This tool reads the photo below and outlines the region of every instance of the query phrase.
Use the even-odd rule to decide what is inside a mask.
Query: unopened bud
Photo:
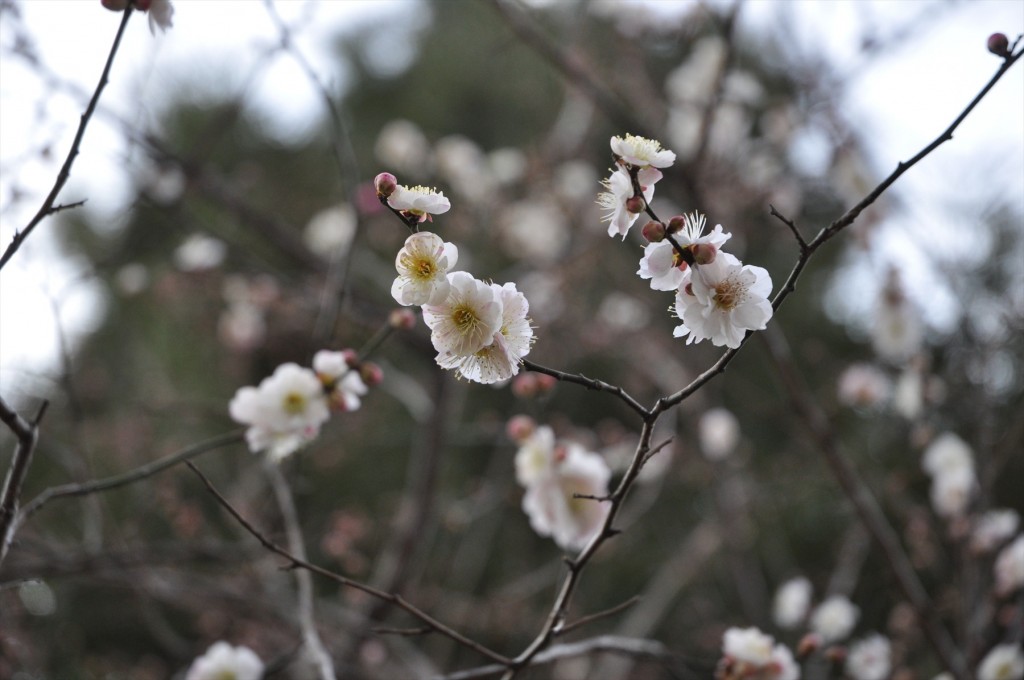
[[[536,374],[538,392],[542,393],[549,392],[557,385],[558,379],[553,376],[546,374]]]
[[[825,651],[825,658],[837,665],[842,663],[846,660],[847,654],[847,649],[845,646],[837,645],[829,648]]]
[[[140,11],[145,12],[149,10],[152,4],[152,0],[133,0],[134,6]]]
[[[644,209],[645,205],[644,199],[640,196],[633,196],[626,200],[625,206],[628,212],[635,214],[641,213]]]
[[[704,265],[711,264],[716,259],[717,251],[714,245],[707,243],[697,243],[690,246],[695,265]]]
[[[800,640],[796,649],[797,656],[800,660],[806,658],[816,652],[822,646],[822,639],[820,635],[816,633],[808,633]]]
[[[1009,57],[1009,44],[1008,37],[1002,33],[995,33],[989,36],[987,43],[988,50],[995,55],[1002,57]]]
[[[354,349],[348,348],[341,351],[347,366],[351,368],[357,368],[359,365],[358,353]]]
[[[416,323],[416,314],[409,308],[404,307],[395,309],[389,314],[388,323],[392,328],[400,330],[406,330],[414,328]]]
[[[670,219],[667,224],[667,232],[670,234],[674,234],[680,232],[684,227],[686,223],[686,218],[680,214],[671,218]]]
[[[386,198],[392,195],[397,187],[397,178],[391,173],[384,172],[379,174],[375,177],[374,184],[378,198]]]
[[[510,439],[516,442],[521,442],[533,434],[536,428],[536,423],[532,418],[526,415],[521,414],[512,417],[506,424],[506,433]]]
[[[659,242],[665,239],[666,232],[666,228],[663,223],[656,221],[650,221],[642,228],[642,236],[649,242]]]
[[[119,12],[124,11],[130,3],[130,0],[101,0],[102,7],[112,11]]]
[[[511,388],[514,395],[520,398],[526,399],[535,396],[538,390],[538,375],[531,373],[523,373],[515,378],[512,382]]]
[[[370,387],[378,385],[383,381],[383,370],[378,364],[371,362],[364,362],[359,368],[359,374],[365,384]]]

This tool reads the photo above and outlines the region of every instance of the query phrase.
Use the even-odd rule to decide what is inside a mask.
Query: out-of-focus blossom
[[[170,0],[151,0],[148,11],[148,23],[151,34],[155,35],[158,30],[162,33],[173,26],[173,20],[174,8]]]
[[[624,239],[630,228],[653,197],[655,183],[663,177],[660,171],[651,167],[642,168],[638,173],[637,178],[642,194],[642,201],[635,197],[631,177],[628,170],[620,166],[601,184],[608,190],[598,195],[597,203],[606,213],[602,219],[609,222],[608,232],[609,236],[621,235]]]
[[[1014,592],[1024,585],[1024,534],[1019,534],[1016,539],[1004,548],[999,554],[994,565],[994,571],[997,593],[1004,596]]]
[[[585,450],[582,446],[571,442],[555,446],[550,472],[538,476],[527,486],[521,506],[529,518],[531,526],[540,536],[551,536],[558,546],[567,550],[577,550],[586,545],[598,532],[608,513],[609,505],[597,499],[608,495],[607,487],[611,474],[610,469],[600,455]],[[594,498],[579,498],[580,494]]]
[[[356,227],[356,217],[354,209],[349,204],[343,204],[320,211],[313,216],[305,228],[303,235],[303,239],[308,248],[319,256],[329,259],[336,258],[346,251],[355,233]]]
[[[238,351],[249,351],[257,347],[264,340],[266,332],[266,323],[263,310],[258,306],[247,302],[231,303],[221,314],[218,320],[218,337],[228,347]]]
[[[401,305],[441,305],[447,297],[450,289],[447,274],[458,260],[458,251],[455,245],[445,242],[438,235],[428,232],[420,232],[411,235],[407,238],[403,247],[397,255],[395,263],[398,275],[393,284],[391,292],[395,300]]]
[[[564,214],[555,202],[542,198],[533,197],[513,204],[503,211],[498,222],[500,241],[509,255],[517,259],[527,260],[541,264],[551,264],[559,261],[564,255],[569,242],[570,235]]]
[[[122,266],[117,272],[115,276],[115,282],[119,291],[126,296],[135,296],[142,292],[150,284],[150,276],[148,268],[144,265],[138,262],[134,262]]]
[[[488,161],[482,150],[474,141],[463,135],[455,134],[440,139],[435,146],[434,157],[438,171],[447,182],[458,194],[475,203],[479,203],[494,197],[495,181]]]
[[[430,146],[428,141],[418,126],[408,120],[393,120],[382,126],[374,148],[374,152],[378,160],[388,167],[393,168],[400,174],[422,173],[428,161]]]
[[[731,454],[739,442],[740,438],[740,432],[739,421],[732,412],[724,408],[713,408],[702,414],[698,423],[698,434],[701,450],[707,459],[713,461],[722,460]]]
[[[521,442],[515,457],[516,480],[522,486],[527,487],[543,478],[552,474],[554,468],[555,440],[554,434],[550,427],[545,425],[537,427]]]
[[[803,577],[797,577],[789,580],[782,584],[776,592],[773,604],[773,621],[781,628],[789,630],[797,628],[806,619],[810,606],[813,591],[810,581]]]
[[[174,251],[173,258],[178,269],[184,272],[192,272],[212,269],[218,267],[223,261],[227,253],[227,246],[221,241],[206,235],[197,233],[190,236]]]
[[[624,137],[615,136],[611,138],[610,144],[612,152],[621,158],[624,162],[637,167],[645,167],[664,168],[673,164],[676,157],[672,151],[662,148],[660,142],[626,133]]]
[[[687,344],[710,339],[715,346],[739,347],[747,330],[764,330],[774,311],[768,299],[772,286],[770,275],[763,268],[743,264],[731,254],[721,252],[711,264],[690,267],[676,296],[675,313],[684,322],[674,330],[674,337],[687,337]]]
[[[996,645],[983,659],[979,665],[977,672],[977,680],[1021,680],[1024,676],[1024,652],[1019,644],[1011,643]]]
[[[969,446],[958,436],[951,432],[946,432],[935,438],[926,449],[922,457],[922,469],[934,478],[947,473],[955,472],[965,469],[974,470],[973,454]]]
[[[930,495],[933,508],[938,515],[949,518],[962,517],[967,511],[971,499],[977,488],[977,483],[974,471],[969,467],[963,467],[945,471],[933,478]]]
[[[851,603],[847,597],[837,595],[829,597],[815,608],[811,615],[810,624],[811,630],[821,636],[822,640],[826,643],[838,641],[848,636],[855,626],[859,617],[859,608]]]
[[[258,656],[250,649],[244,646],[235,647],[223,641],[214,643],[205,654],[195,659],[189,669],[185,680],[259,680],[263,677],[264,666]]]
[[[236,421],[249,426],[245,436],[252,452],[266,451],[272,461],[279,461],[316,437],[322,424],[330,418],[327,401],[321,382],[313,371],[300,367],[292,362],[278,366],[273,375],[263,380],[258,387],[244,387],[238,390],[229,405],[230,416]]]
[[[400,212],[407,218],[416,218],[417,222],[430,221],[432,215],[443,214],[451,208],[450,203],[443,193],[432,188],[421,186],[407,187],[399,184],[387,199],[387,203],[390,207]]]
[[[920,368],[910,365],[903,370],[896,383],[893,398],[893,406],[896,413],[908,420],[915,420],[921,415],[924,405],[924,380]]]
[[[517,291],[514,283],[507,283],[502,286],[490,284],[502,305],[502,318],[500,328],[495,332],[491,343],[470,355],[464,356],[443,352],[438,355],[437,363],[444,368],[457,370],[466,379],[484,384],[491,384],[509,379],[518,374],[521,361],[531,348],[533,340],[533,330],[527,317],[529,306],[525,296]]]
[[[772,637],[765,634],[755,627],[745,629],[729,628],[723,636],[723,658],[719,666],[716,676],[722,680],[739,680],[747,678],[755,678],[759,680],[798,680],[800,672],[789,649],[784,645],[775,643]]]
[[[359,372],[350,367],[346,353],[337,351],[321,350],[316,353],[313,358],[313,369],[322,382],[330,391],[328,395],[330,402],[337,410],[349,412],[357,410],[361,404],[361,397],[367,393],[368,389]]]
[[[886,680],[890,675],[892,669],[891,658],[891,642],[884,636],[875,634],[852,644],[849,650],[845,666],[847,675],[854,680]]]
[[[975,551],[983,553],[992,551],[1016,533],[1020,525],[1020,516],[1014,509],[995,509],[987,512],[978,519],[973,528],[971,538],[971,546]]]
[[[918,312],[906,297],[895,270],[890,273],[885,286],[882,290],[874,318],[872,338],[875,351],[881,358],[894,363],[902,363],[920,351],[923,341],[924,329]]]
[[[435,349],[441,354],[468,357],[494,342],[494,335],[500,331],[503,322],[501,298],[495,289],[465,272],[456,272],[448,275],[450,290],[446,300],[436,305],[424,305],[423,310],[424,321],[432,332],[431,339]]]
[[[838,392],[839,400],[844,404],[851,407],[867,409],[876,407],[887,401],[892,391],[891,381],[885,373],[875,366],[867,363],[857,363],[846,368],[840,376],[838,383]]]

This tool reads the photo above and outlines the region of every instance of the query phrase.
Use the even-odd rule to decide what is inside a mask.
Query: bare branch
[[[35,215],[23,230],[16,232],[11,242],[0,258],[0,271],[5,266],[36,227],[43,219],[59,210],[81,204],[71,204],[54,208],[55,201],[69,178],[74,161],[77,156],[86,129],[96,108],[99,99],[109,80],[109,74],[127,24],[133,12],[131,5],[125,10],[98,84],[80,121],[79,126],[68,154],[58,174],[54,185]]]
[[[522,364],[528,370],[549,375],[561,381],[577,383],[591,390],[607,392],[618,397],[630,408],[643,417],[648,416],[648,410],[622,388],[605,382],[587,377],[581,374],[571,374],[537,364],[528,360],[523,360]]]
[[[20,496],[23,483],[27,474],[38,439],[38,426],[48,407],[48,402],[44,400],[32,422],[26,421],[0,397],[0,419],[11,431],[18,441],[0,496],[0,566],[6,556],[18,525],[16,521]]]

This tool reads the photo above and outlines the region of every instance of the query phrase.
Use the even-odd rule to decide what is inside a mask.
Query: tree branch
[[[48,401],[43,401],[33,421],[27,422],[0,397],[0,419],[11,431],[18,441],[0,496],[0,566],[4,560],[17,529],[18,504],[24,479],[27,475],[38,439],[38,426],[48,407]]]

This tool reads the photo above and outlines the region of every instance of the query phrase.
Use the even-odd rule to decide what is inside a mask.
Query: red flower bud
[[[808,633],[800,640],[796,649],[797,658],[803,659],[809,656],[818,650],[822,644],[822,640],[820,635],[816,633]]]
[[[350,348],[342,350],[342,351],[346,364],[351,368],[357,368],[359,365],[358,353],[353,349]]]
[[[1004,58],[1009,56],[1009,42],[1007,36],[1002,33],[995,33],[990,35],[987,41],[987,47],[990,52],[996,55]]]
[[[557,384],[559,379],[547,374],[536,374],[538,391],[541,393],[550,392]]]
[[[671,217],[667,225],[667,231],[669,234],[673,234],[677,233],[683,229],[686,223],[685,217],[681,215]]]
[[[370,387],[378,385],[383,381],[383,372],[381,367],[375,363],[371,362],[364,362],[359,368],[359,374],[365,384]]]
[[[386,198],[393,194],[397,186],[397,180],[395,176],[390,173],[384,172],[379,174],[375,177],[374,184],[378,198]]]
[[[714,245],[707,243],[698,243],[690,246],[694,261],[697,265],[704,265],[711,264],[716,259],[717,251]]]
[[[512,380],[511,388],[514,395],[520,398],[526,399],[535,396],[538,390],[538,375],[531,373],[523,373]]]
[[[634,196],[626,200],[625,205],[628,212],[635,214],[643,212],[645,205],[644,199],[640,196]]]
[[[506,433],[510,439],[516,442],[521,442],[531,435],[532,435],[536,428],[536,422],[529,416],[520,414],[512,417],[506,424]]]
[[[665,225],[657,221],[650,221],[642,228],[642,236],[649,242],[659,242],[665,239],[666,231]]]

